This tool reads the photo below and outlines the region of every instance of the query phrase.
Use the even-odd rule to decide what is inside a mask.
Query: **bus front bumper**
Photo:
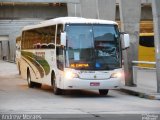
[[[76,79],[64,80],[63,90],[64,89],[87,89],[91,90],[106,89],[116,89],[121,88],[123,84],[122,83],[122,79],[112,78],[107,79],[103,80],[90,80],[82,79],[74,78]]]

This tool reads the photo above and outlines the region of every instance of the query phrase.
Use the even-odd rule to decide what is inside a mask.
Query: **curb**
[[[158,94],[149,94],[137,91],[126,89],[125,88],[121,88],[120,91],[124,92],[131,95],[137,96],[141,98],[144,98],[152,100],[160,100],[160,94],[156,93]]]

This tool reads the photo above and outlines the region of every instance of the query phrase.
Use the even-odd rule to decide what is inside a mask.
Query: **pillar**
[[[152,3],[153,18],[154,24],[154,30],[155,44],[156,62],[156,67],[157,81],[157,92],[160,93],[160,0],[153,0]]]
[[[2,59],[4,60],[8,60],[8,40],[4,40],[3,42],[2,40]]]
[[[21,32],[20,33],[21,29],[17,27],[15,31],[12,31],[12,33],[10,33],[9,37],[8,48],[9,46],[8,50],[9,56],[9,61],[14,62],[15,60],[16,54],[15,56],[16,50],[16,38],[22,34],[20,34]]]
[[[2,42],[0,40],[0,60],[2,60]]]
[[[129,85],[133,85],[133,81],[132,66],[132,61],[138,59],[138,53],[139,35],[139,27],[141,11],[141,0],[121,0],[119,1],[120,15],[121,27],[122,31],[123,31],[130,34],[130,48],[124,51],[123,54],[124,61],[125,79],[125,84],[131,86]]]

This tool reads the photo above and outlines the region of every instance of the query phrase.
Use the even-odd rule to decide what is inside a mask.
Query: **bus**
[[[63,93],[62,91],[67,90],[87,89],[88,90],[99,90],[100,95],[107,95],[110,88],[111,89],[116,89],[121,87],[123,81],[122,56],[122,47],[120,38],[120,33],[116,22],[112,21],[93,19],[82,18],[76,17],[62,17],[44,21],[36,25],[25,26],[22,30],[21,41],[21,60],[17,63],[19,66],[19,70],[21,74],[22,78],[27,79],[29,88],[37,87],[41,87],[42,84],[44,84],[52,86],[54,94],[59,95]],[[129,35],[124,33],[121,37],[125,38],[124,39],[124,48],[129,48]]]
[[[154,37],[154,33],[140,33],[139,43],[138,52],[138,60],[140,61],[144,61],[155,62],[155,52]],[[155,67],[155,65],[147,64],[139,64],[140,67],[151,67],[151,68]]]

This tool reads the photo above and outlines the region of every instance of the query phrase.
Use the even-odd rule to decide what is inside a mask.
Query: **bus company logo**
[[[142,114],[142,120],[158,120],[159,117],[157,116],[159,115],[153,114]]]
[[[44,59],[45,57],[45,52],[35,52],[35,55]]]
[[[98,76],[94,75],[94,79],[98,78],[96,77]]]

